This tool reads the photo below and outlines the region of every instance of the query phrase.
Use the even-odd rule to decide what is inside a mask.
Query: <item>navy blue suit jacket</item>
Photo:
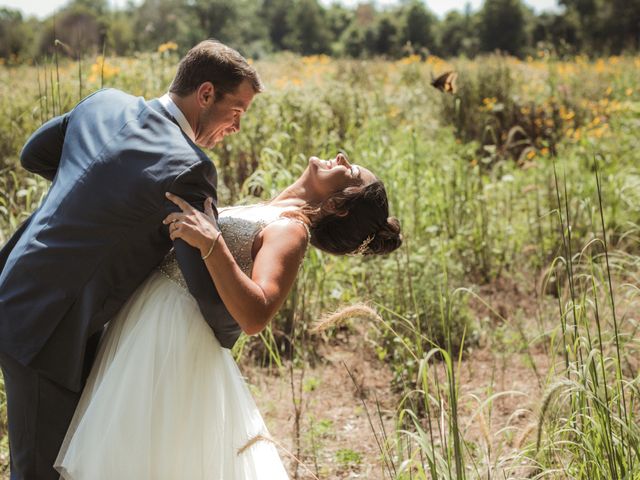
[[[205,318],[224,347],[231,347],[240,334],[240,328],[223,305],[197,250],[178,240],[173,244],[162,221],[176,206],[164,196],[170,190],[201,210],[206,197],[216,199],[217,174],[213,163],[184,133],[157,100],[149,101],[111,89],[100,91],[84,99],[71,112],[51,120],[34,133],[23,149],[20,160],[25,168],[53,181],[50,190],[40,206],[19,229],[0,252],[0,350],[73,391],[81,388],[88,339],[96,336],[173,246],[185,279]]]

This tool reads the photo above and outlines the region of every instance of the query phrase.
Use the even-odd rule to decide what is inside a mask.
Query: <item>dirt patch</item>
[[[289,364],[277,372],[245,363],[241,365],[272,436],[289,452],[299,457],[303,464],[298,466],[298,478],[346,479],[350,478],[383,479],[381,455],[368,418],[373,422],[376,434],[380,435],[380,417],[377,412],[379,407],[386,432],[394,432],[393,417],[399,398],[391,390],[392,373],[386,365],[377,359],[363,342],[361,336],[353,334],[340,341],[322,345],[319,352],[322,360],[313,368],[293,368],[293,380]],[[295,427],[295,412],[292,390],[292,382],[296,398],[301,397],[302,412],[299,431]],[[281,448],[281,455],[293,479],[296,470],[295,461]],[[358,384],[357,389],[349,374],[348,369]]]

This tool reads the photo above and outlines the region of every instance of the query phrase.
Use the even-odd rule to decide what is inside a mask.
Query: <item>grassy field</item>
[[[333,258],[310,250],[293,292],[270,330],[257,339],[245,339],[237,350],[238,356],[291,378],[293,401],[285,405],[295,420],[297,454],[314,473],[293,466],[292,476],[302,478],[339,478],[335,471],[318,465],[309,431],[320,427],[305,416],[303,397],[310,391],[303,372],[320,361],[341,334],[358,338],[388,372],[395,403],[387,423],[371,392],[361,392],[360,416],[368,416],[378,453],[363,460],[356,446],[335,452],[333,463],[351,466],[341,470],[340,479],[362,471],[364,463],[375,463],[380,478],[407,479],[543,478],[548,479],[640,479],[640,433],[637,418],[640,396],[638,318],[640,275],[640,88],[640,57],[559,60],[541,51],[535,58],[483,57],[475,60],[408,57],[397,62],[333,60],[327,57],[279,56],[255,63],[269,89],[255,100],[240,133],[209,153],[220,173],[220,205],[254,201],[274,195],[301,172],[309,155],[329,156],[344,148],[355,162],[371,168],[387,185],[394,215],[402,221],[405,239],[402,249],[386,258]],[[44,65],[0,66],[0,244],[38,204],[49,185],[19,168],[17,156],[28,135],[45,120],[72,107],[80,98],[106,85],[150,98],[165,92],[178,58],[169,45],[135,58],[87,58],[82,64],[52,59]],[[458,71],[457,93],[447,95],[429,86],[432,77],[450,69]],[[319,333],[312,329],[317,320],[340,307],[367,303],[333,318],[336,323]],[[517,377],[505,382],[494,382],[501,370],[518,365]],[[485,377],[473,371],[487,355],[502,360],[490,362]],[[0,462],[7,464],[6,436],[2,436]],[[502,424],[492,422],[497,408],[504,408]]]

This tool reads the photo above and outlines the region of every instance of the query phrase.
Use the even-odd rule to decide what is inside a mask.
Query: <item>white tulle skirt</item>
[[[119,314],[110,324],[100,346],[97,358],[55,465],[64,480],[276,480],[288,478],[274,444],[270,441],[262,418],[229,350],[222,348],[201,315],[196,302],[187,292],[161,274],[154,272],[138,289]]]

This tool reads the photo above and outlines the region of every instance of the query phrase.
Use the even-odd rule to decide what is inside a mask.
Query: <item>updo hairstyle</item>
[[[375,255],[388,254],[401,246],[402,238],[400,224],[397,218],[389,216],[389,210],[388,201],[384,184],[378,180],[368,185],[349,187],[335,194],[320,204],[312,218],[318,218],[309,225],[311,235],[310,243],[320,250],[337,255],[357,254],[366,255]]]

